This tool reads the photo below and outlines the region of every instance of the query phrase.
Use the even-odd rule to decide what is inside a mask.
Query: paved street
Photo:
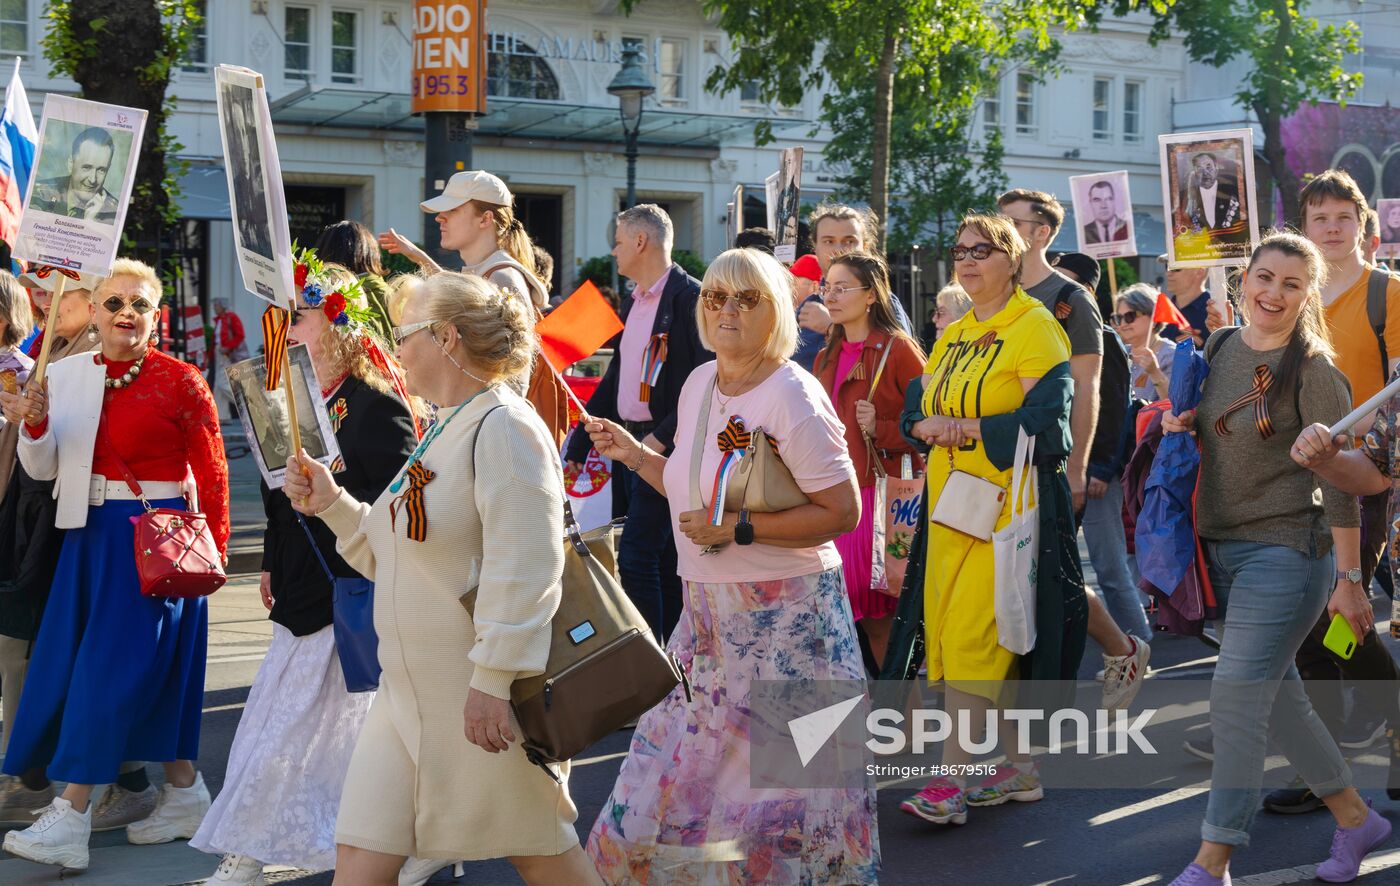
[[[1049,789],[1043,802],[973,810],[966,827],[942,830],[900,813],[897,805],[922,782],[880,781],[879,820],[883,860],[882,884],[994,884],[1004,886],[1068,883],[1096,886],[1141,886],[1168,883],[1195,852],[1210,766],[1179,751],[1179,737],[1161,753],[1179,763],[1175,777],[1152,790]],[[240,575],[211,599],[211,628],[200,767],[212,792],[222,786],[226,757],[252,680],[270,638],[270,626],[256,590],[256,574]],[[1325,812],[1285,818],[1261,812],[1253,828],[1254,846],[1239,854],[1232,868],[1236,886],[1311,882],[1310,866],[1325,858],[1333,827]],[[184,886],[209,875],[218,861],[180,843],[154,847],[129,846],[121,831],[94,836],[91,869],[77,881],[85,886]],[[620,732],[592,748],[575,763],[570,787],[579,809],[579,834],[585,835],[610,791],[629,737]],[[1209,678],[1213,650],[1195,639],[1160,636],[1154,645],[1155,680]],[[7,857],[0,861],[0,885],[34,886],[56,882],[56,870]],[[249,480],[249,460],[245,457],[233,460],[238,514],[256,521],[256,479]],[[1388,851],[1372,856],[1365,869],[1376,873],[1361,883],[1400,883],[1400,839]],[[519,883],[508,863],[468,864],[463,884]],[[331,876],[283,869],[269,874],[269,883],[326,886]],[[1173,725],[1182,735],[1206,727],[1204,709],[1177,712]],[[1353,760],[1355,768],[1373,773],[1384,764],[1379,743]],[[1388,801],[1381,790],[1367,790],[1378,809],[1400,825],[1400,804]],[[1090,682],[1098,665],[1097,650],[1090,649],[1079,675]],[[244,524],[239,536],[255,546],[261,529]],[[449,870],[433,882],[450,883]],[[1270,767],[1281,768],[1282,760],[1271,758]]]

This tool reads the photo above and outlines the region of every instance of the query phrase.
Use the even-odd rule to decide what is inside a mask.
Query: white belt
[[[89,506],[98,506],[109,500],[130,501],[138,500],[138,496],[132,491],[124,481],[110,481],[100,475],[92,475],[90,480],[89,499]],[[183,497],[183,484],[177,481],[138,481],[146,500],[170,499]]]

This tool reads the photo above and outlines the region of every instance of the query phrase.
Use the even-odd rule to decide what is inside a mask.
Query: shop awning
[[[410,114],[410,95],[310,84],[271,103],[272,120],[277,123],[342,128],[423,131],[423,119]],[[488,113],[478,119],[478,134],[557,141],[622,142],[624,137],[617,106],[597,106],[517,99],[489,99]],[[739,141],[751,141],[753,129],[761,117],[711,114],[649,108],[644,113],[638,142],[649,145],[708,147]],[[775,132],[811,128],[813,121],[784,117],[768,118]]]

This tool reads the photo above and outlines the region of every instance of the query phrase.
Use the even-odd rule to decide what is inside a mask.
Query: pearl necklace
[[[144,352],[141,357],[124,373],[116,378],[105,378],[104,383],[107,389],[119,389],[124,388],[132,384],[140,374],[146,356]],[[102,358],[105,366],[106,359]]]

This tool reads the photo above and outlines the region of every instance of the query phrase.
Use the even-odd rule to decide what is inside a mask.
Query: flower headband
[[[320,308],[339,332],[364,334],[370,326],[370,316],[363,306],[366,301],[360,282],[347,270],[343,276],[329,271],[311,247],[298,249],[294,243],[293,250],[295,259],[294,282],[302,300],[310,308]],[[343,281],[337,284],[334,279],[341,276]]]

